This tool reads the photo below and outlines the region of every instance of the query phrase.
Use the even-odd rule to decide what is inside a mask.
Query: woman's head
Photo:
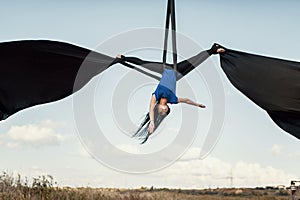
[[[159,102],[159,104],[157,104],[158,113],[164,115],[162,114],[166,114],[171,111],[170,110],[170,109],[168,105],[167,104],[167,99],[165,98],[161,98]]]
[[[158,127],[166,116],[170,113],[170,109],[168,105],[166,103],[165,105],[163,104],[157,103],[154,108],[154,125],[155,127],[153,131],[154,132]],[[143,140],[141,144],[145,143],[150,135],[149,131],[148,130],[150,122],[150,116],[148,112],[144,119],[140,125],[138,129],[133,136],[134,137],[138,137],[138,138]]]

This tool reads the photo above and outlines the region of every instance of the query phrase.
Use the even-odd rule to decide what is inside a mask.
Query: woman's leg
[[[161,74],[163,73],[164,68],[162,63],[157,62],[145,61],[135,57],[128,57],[122,56],[121,60],[126,62],[138,65],[143,67],[148,70]]]
[[[177,77],[177,80],[181,79],[184,76],[190,72],[198,66],[207,59],[210,55],[208,52],[208,51],[205,50],[190,58],[179,63],[178,62],[177,69],[177,70],[179,73]]]
[[[139,72],[155,79],[159,81],[160,79],[160,77],[145,71],[130,64],[126,62],[122,61],[120,63],[125,66],[130,68]]]

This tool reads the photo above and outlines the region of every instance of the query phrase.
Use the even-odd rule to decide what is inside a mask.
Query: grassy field
[[[229,189],[224,188],[216,189],[187,190],[179,189],[155,188],[148,188],[142,187],[138,189],[127,189],[105,188],[93,188],[83,187],[85,188],[56,187],[52,176],[40,176],[32,180],[30,184],[27,178],[23,179],[19,176],[13,177],[5,173],[0,175],[0,199],[7,200],[65,200],[81,200],[85,199],[100,200],[164,200],[164,199],[168,200],[172,199],[177,200],[242,200],[254,199],[259,200],[285,200],[289,199],[290,193],[286,190],[278,190],[274,189],[270,190],[245,188],[233,188]]]

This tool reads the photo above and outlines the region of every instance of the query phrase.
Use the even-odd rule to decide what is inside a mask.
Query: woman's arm
[[[178,98],[178,103],[184,103],[199,107],[204,108],[205,108],[205,105],[197,103],[187,98]]]
[[[154,131],[155,126],[154,121],[154,108],[156,104],[156,98],[154,94],[153,94],[150,101],[150,109],[149,107],[150,121],[149,130],[148,130],[150,134]]]

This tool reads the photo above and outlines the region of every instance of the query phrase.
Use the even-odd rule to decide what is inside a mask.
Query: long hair
[[[135,132],[132,137],[135,137],[143,141],[140,143],[143,144],[148,140],[149,136],[154,133],[154,132],[158,127],[166,116],[170,113],[170,109],[168,105],[168,111],[165,113],[159,113],[158,108],[159,104],[156,104],[154,108],[154,127],[155,125],[153,132],[150,134],[148,128],[149,130],[150,120],[150,116],[149,112],[148,112],[143,120],[136,131]]]

